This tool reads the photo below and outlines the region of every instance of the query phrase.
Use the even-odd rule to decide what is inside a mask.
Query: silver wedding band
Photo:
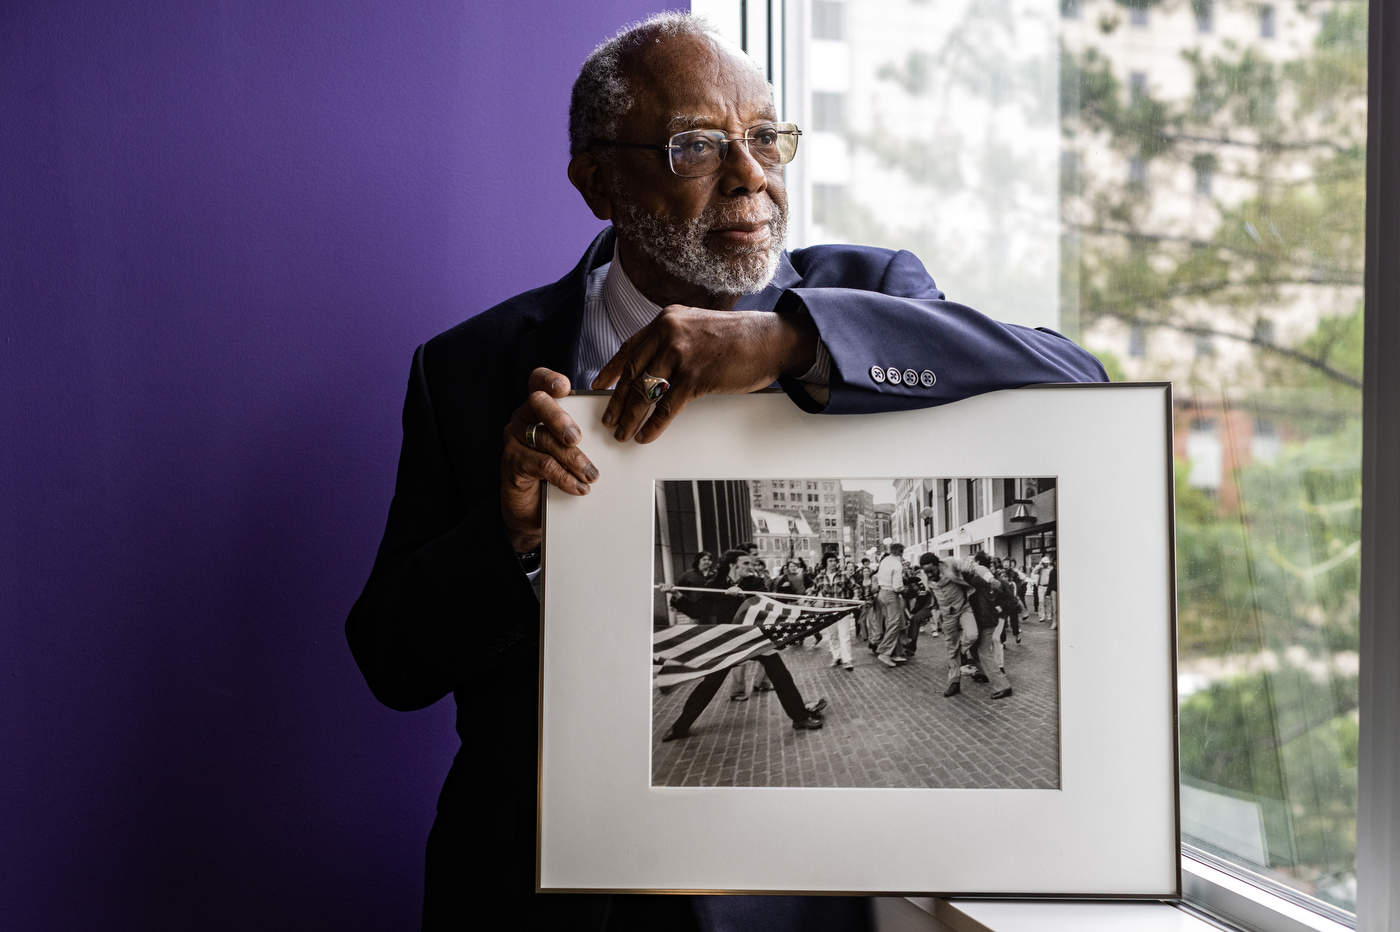
[[[539,449],[536,440],[537,429],[543,426],[543,422],[537,422],[527,426],[524,433],[524,441],[526,445],[533,449]]]
[[[666,379],[643,374],[641,381],[645,398],[650,402],[654,402],[660,399],[670,387],[669,383]]]

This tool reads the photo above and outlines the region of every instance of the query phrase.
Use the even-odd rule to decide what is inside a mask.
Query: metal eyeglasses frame
[[[730,136],[718,130],[690,130],[673,134],[665,145],[625,142],[595,138],[590,139],[590,145],[608,146],[667,151],[668,163],[673,173],[681,177],[702,177],[719,170],[726,159],[731,142],[745,142],[748,154],[761,164],[765,164],[754,156],[747,144],[753,141],[752,132],[772,126],[777,134],[793,137],[792,149],[786,158],[773,163],[773,165],[789,164],[796,155],[798,138],[803,133],[794,123],[768,122],[747,128],[742,135]],[[719,147],[719,157],[715,169],[697,174],[684,174],[677,169],[674,154],[682,148],[675,140],[693,134],[701,134],[715,141]]]

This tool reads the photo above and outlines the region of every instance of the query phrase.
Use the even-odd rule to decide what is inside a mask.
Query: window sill
[[[905,899],[885,898],[876,901],[876,929],[880,932],[1101,932],[1210,932],[1221,929],[1242,932],[1352,932],[1351,928],[1189,858],[1182,857],[1186,903],[1049,900],[955,900],[913,897]]]

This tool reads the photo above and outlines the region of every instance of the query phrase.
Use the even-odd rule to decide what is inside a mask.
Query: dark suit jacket
[[[527,376],[539,365],[570,374],[581,326],[587,273],[612,258],[612,229],[599,234],[573,272],[552,284],[518,295],[430,340],[414,353],[403,417],[403,446],[386,531],[366,587],[350,613],[346,631],[353,654],[376,698],[396,710],[415,710],[455,694],[462,746],[439,799],[439,812],[478,825],[484,850],[504,874],[480,877],[484,892],[503,880],[533,887],[539,629],[537,600],[507,540],[498,500],[503,428],[526,394]],[[833,359],[829,413],[854,413],[922,407],[1028,383],[1105,380],[1097,361],[1058,334],[995,322],[970,309],[946,300],[913,254],[850,246],[817,246],[788,253],[772,286],[742,301],[739,308],[810,314]],[[876,383],[868,371],[874,366],[935,372],[934,386]],[[782,380],[793,401],[808,410],[823,410],[799,386]]]

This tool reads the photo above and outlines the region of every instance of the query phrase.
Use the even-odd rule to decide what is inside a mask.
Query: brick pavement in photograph
[[[991,686],[963,678],[963,694],[945,700],[946,652],[944,639],[921,634],[916,658],[895,670],[882,666],[863,644],[855,644],[855,671],[831,667],[827,644],[786,648],[781,654],[805,700],[828,699],[823,730],[795,732],[773,691],[757,693],[745,702],[730,701],[727,681],[684,739],[663,744],[661,740],[693,687],[687,682],[665,695],[653,689],[653,786],[1057,788],[1059,784],[1057,634],[1032,617],[1022,626],[1023,644],[1009,638],[1004,657],[1014,695],[990,701]]]

